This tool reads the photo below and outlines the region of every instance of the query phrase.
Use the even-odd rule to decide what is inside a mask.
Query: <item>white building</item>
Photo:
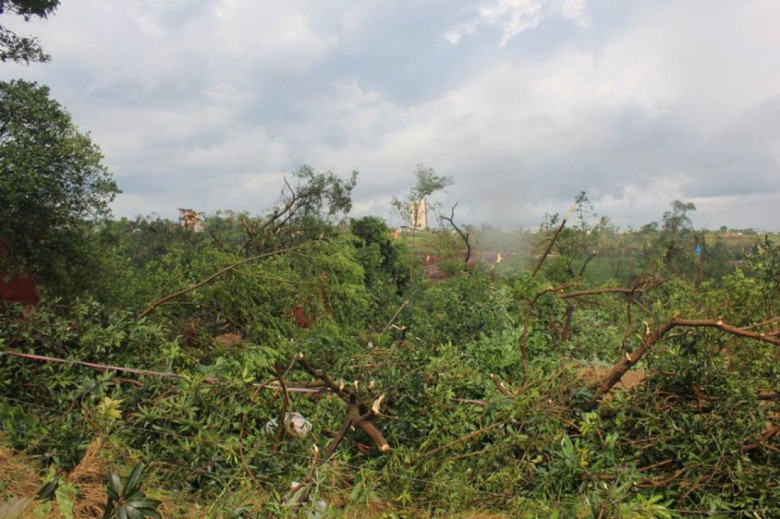
[[[417,230],[423,230],[427,228],[427,211],[425,198],[420,200],[410,202],[410,207],[412,223],[412,227]]]

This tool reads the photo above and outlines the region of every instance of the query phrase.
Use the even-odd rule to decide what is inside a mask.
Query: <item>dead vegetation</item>
[[[102,443],[98,437],[90,443],[81,461],[65,479],[78,489],[77,499],[74,503],[74,512],[77,517],[102,517],[107,498],[105,486],[107,463],[99,456]]]

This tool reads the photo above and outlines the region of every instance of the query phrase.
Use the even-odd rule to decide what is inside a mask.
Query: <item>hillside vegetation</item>
[[[347,219],[355,180],[303,168],[287,183],[277,207],[260,216],[226,211],[205,217],[203,232],[192,232],[159,217],[95,221],[78,246],[88,263],[73,266],[72,274],[39,278],[41,299],[33,311],[12,304],[0,308],[0,465],[33,483],[20,486],[19,478],[0,477],[0,517],[98,516],[113,502],[106,516],[223,517],[687,517],[691,516],[768,517],[780,515],[780,394],[780,253],[775,236],[696,231],[688,217],[693,205],[675,202],[659,223],[624,233],[595,217],[583,193],[565,216],[550,215],[536,231],[507,232],[459,225],[454,209],[440,229],[402,233],[396,239],[381,218]],[[119,512],[133,500],[122,496],[133,478],[147,506]],[[30,500],[46,482],[56,482],[43,497]],[[140,461],[145,472],[130,475]]]

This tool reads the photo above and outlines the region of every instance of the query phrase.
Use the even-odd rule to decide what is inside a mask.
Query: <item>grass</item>
[[[22,452],[12,451],[0,435],[0,502],[0,519],[65,518],[55,499],[49,505],[35,502],[35,496],[45,483],[41,467]],[[268,515],[268,495],[261,490],[241,491],[237,490],[214,503],[205,503],[185,494],[179,495],[151,491],[150,495],[164,501],[158,509],[165,518],[180,518],[225,517],[241,503],[258,516],[299,517],[291,508],[287,514],[282,507],[275,515]],[[69,474],[60,476],[64,484],[77,488],[72,504],[75,518],[102,517],[106,496],[105,491],[106,463],[101,456],[101,444],[96,440],[90,446],[78,466]],[[323,519],[389,519],[393,518],[430,519],[443,516],[412,506],[404,506],[389,500],[379,500],[353,504],[348,504],[350,494],[340,491],[323,497],[332,505],[323,515]],[[506,519],[516,516],[482,510],[475,510],[448,517],[455,519]],[[153,472],[148,480],[155,478]]]

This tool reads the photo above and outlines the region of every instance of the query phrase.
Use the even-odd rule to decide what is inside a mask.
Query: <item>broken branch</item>
[[[691,319],[680,318],[675,316],[653,332],[648,329],[642,340],[642,344],[632,353],[625,353],[617,364],[608,372],[603,381],[588,403],[588,407],[595,406],[605,394],[609,392],[612,388],[632,366],[638,362],[650,348],[662,339],[664,335],[676,327],[703,327],[716,328],[725,333],[740,337],[748,338],[773,345],[780,346],[780,340],[772,335],[747,330],[730,325],[721,320]]]

